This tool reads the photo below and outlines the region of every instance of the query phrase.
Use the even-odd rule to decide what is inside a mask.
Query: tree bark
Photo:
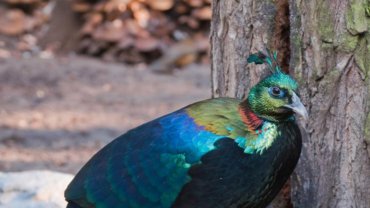
[[[292,178],[292,200],[294,207],[304,208],[313,207],[365,208],[370,206],[370,147],[370,96],[369,92],[370,58],[370,19],[369,15],[370,0],[312,0],[308,1],[292,0],[268,1],[251,0],[237,1],[215,0],[212,5],[213,15],[211,31],[212,90],[215,97],[224,96],[243,98],[247,95],[249,88],[259,81],[262,75],[268,72],[261,66],[247,65],[246,60],[249,54],[265,47],[274,48],[279,51],[280,60],[287,63],[288,70],[300,83],[301,96],[310,115],[310,120],[302,125],[304,136],[304,144],[300,161]],[[281,31],[287,25],[288,35]],[[288,17],[288,23],[280,20]]]
[[[300,208],[311,207],[365,208],[370,207],[370,161],[366,141],[370,137],[364,133],[370,128],[369,105],[369,81],[368,77],[370,70],[370,37],[369,33],[370,19],[366,14],[365,5],[369,2],[365,0],[336,0],[326,1],[320,0],[304,1],[290,0],[291,24],[291,49],[290,65],[300,83],[303,99],[310,114],[310,119],[306,126],[307,134],[299,164],[293,182],[293,201],[295,206]]]
[[[251,0],[237,1],[215,0],[212,5],[213,15],[211,25],[211,54],[212,76],[212,86],[213,96],[217,97],[222,96],[237,97],[241,98],[245,96],[249,88],[254,85],[262,74],[266,73],[263,67],[258,67],[247,65],[246,59],[251,50],[263,48],[272,42],[273,27],[271,27],[276,11],[274,4],[267,1]]]

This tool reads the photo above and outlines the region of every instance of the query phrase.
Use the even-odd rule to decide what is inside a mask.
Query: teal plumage
[[[100,151],[83,167],[70,184],[65,193],[69,208],[108,207],[149,207],[153,208],[180,207],[265,207],[278,192],[293,170],[298,160],[301,147],[301,136],[293,115],[294,112],[307,116],[295,92],[298,86],[294,80],[275,68],[273,74],[264,79],[252,89],[248,98],[243,101],[237,99],[227,98],[210,99],[193,104],[144,124],[131,130],[114,140]],[[264,63],[267,56],[261,59],[261,55],[252,55],[249,60],[258,63]],[[277,87],[282,92],[278,92],[273,87]],[[283,91],[284,96],[280,95]]]

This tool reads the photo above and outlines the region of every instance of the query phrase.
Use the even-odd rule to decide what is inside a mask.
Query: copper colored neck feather
[[[241,116],[243,121],[246,125],[248,129],[252,132],[254,132],[263,124],[263,120],[256,115],[247,105],[240,105],[239,108],[239,112]]]

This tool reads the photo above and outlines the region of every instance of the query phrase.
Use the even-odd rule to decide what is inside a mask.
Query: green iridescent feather
[[[277,56],[277,52],[271,52],[270,50],[266,49],[266,53],[264,53],[261,51],[257,52],[259,53],[251,54],[247,59],[248,63],[263,64],[267,64],[271,72],[275,73],[277,72],[281,72],[281,70],[278,63]]]
[[[186,108],[187,113],[193,118],[197,125],[202,126],[207,130],[215,134],[222,135],[236,140],[245,151],[247,153],[252,154],[256,152],[261,153],[269,147],[278,134],[275,123],[266,122],[264,130],[259,132],[253,129],[248,129],[244,122],[240,113],[240,106],[241,100],[229,98],[219,98],[198,102]]]

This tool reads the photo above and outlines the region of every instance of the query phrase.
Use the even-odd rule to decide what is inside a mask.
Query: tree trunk
[[[310,114],[309,122],[303,124],[304,144],[300,161],[292,180],[292,201],[294,206],[299,208],[314,207],[366,208],[370,206],[370,150],[365,140],[370,144],[370,96],[369,92],[370,58],[370,0],[312,0],[308,1],[290,0],[280,0],[275,2],[254,0],[237,1],[215,0],[212,7],[213,15],[211,31],[212,77],[213,96],[245,97],[250,87],[256,83],[267,70],[262,67],[247,64],[246,59],[250,53],[261,49],[265,46],[279,50],[280,60],[286,68],[300,83],[301,96]]]
[[[49,47],[57,52],[67,52],[71,51],[76,50],[76,46],[78,41],[79,30],[81,27],[81,22],[76,14],[72,9],[72,0],[52,0],[50,4],[52,10],[50,13],[50,19],[49,26],[47,30],[40,40],[39,44],[42,48],[47,49]]]
[[[300,160],[300,164],[296,170],[297,174],[294,178],[294,206],[299,207],[315,207],[366,208],[370,207],[370,161],[366,141],[369,136],[364,134],[370,127],[369,106],[369,90],[370,52],[370,37],[369,33],[370,19],[366,13],[365,6],[368,0],[338,0],[324,1],[320,0],[302,1],[290,0],[291,22],[291,47],[292,51],[290,65],[301,85],[302,95],[310,114],[310,120],[307,124],[307,137],[304,143],[304,149]]]
[[[265,71],[262,67],[258,67],[247,65],[246,59],[251,50],[261,48],[272,42],[273,31],[271,26],[276,12],[275,7],[271,2],[255,0],[231,1],[222,0],[220,1],[214,1],[212,6],[213,14],[211,26],[211,51],[212,73],[212,87],[214,96],[244,97],[250,87],[254,85]]]

